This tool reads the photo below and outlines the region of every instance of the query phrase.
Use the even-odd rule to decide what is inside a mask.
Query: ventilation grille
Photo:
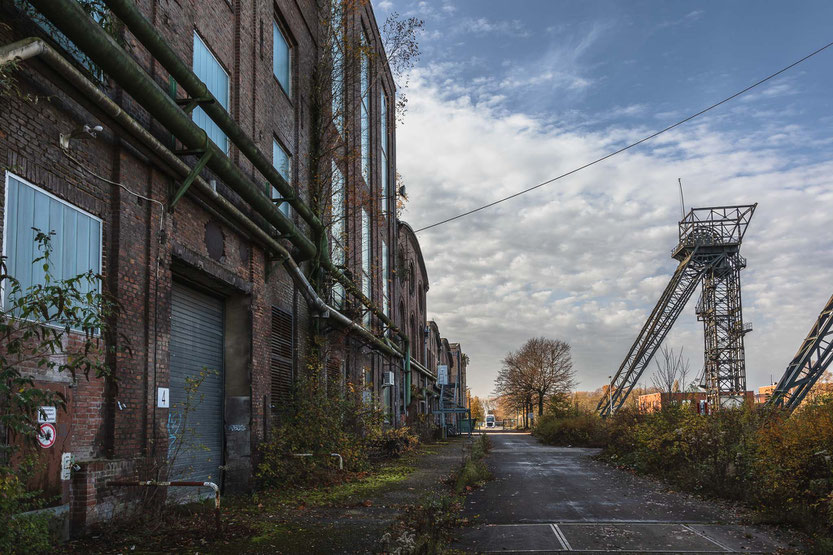
[[[294,345],[293,320],[292,313],[282,310],[276,307],[272,307],[272,318],[270,342],[271,401],[273,409],[279,412],[286,407],[290,397],[293,375],[293,363]]]

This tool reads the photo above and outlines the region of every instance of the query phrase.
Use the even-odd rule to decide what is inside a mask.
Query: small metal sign
[[[54,424],[50,423],[44,423],[40,425],[39,432],[37,436],[37,440],[41,448],[51,448],[55,443],[57,434]]]
[[[71,453],[65,453],[62,453],[61,462],[61,466],[60,479],[63,481],[69,480],[71,477],[71,470],[73,462],[73,458]]]
[[[57,419],[57,410],[55,406],[40,406],[38,410],[37,418],[39,423],[56,423]]]
[[[448,372],[448,365],[438,365],[438,376],[437,385],[448,385],[449,381]]]
[[[169,408],[170,404],[169,395],[169,388],[165,388],[159,387],[158,390],[157,408]]]

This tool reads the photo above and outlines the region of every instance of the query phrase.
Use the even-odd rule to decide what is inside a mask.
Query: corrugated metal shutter
[[[169,441],[169,458],[175,456],[170,472],[172,479],[217,482],[220,478],[219,466],[223,464],[223,409],[224,405],[223,376],[224,318],[223,301],[175,282],[172,292],[172,308],[170,350],[170,406],[168,423]],[[189,379],[198,380],[204,368],[209,372],[191,399],[190,409],[186,411]]]
[[[272,307],[272,321],[270,339],[271,405],[276,414],[280,414],[290,397],[293,375],[293,359],[294,347],[293,320],[292,313],[282,310],[276,307]]]

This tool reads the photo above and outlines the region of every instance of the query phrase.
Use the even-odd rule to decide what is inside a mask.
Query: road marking
[[[688,530],[697,535],[713,543],[727,552],[735,552],[735,551],[719,542],[710,537],[704,533],[700,532],[686,524],[680,524],[684,529]]]
[[[563,550],[569,551],[573,551],[573,550],[563,533],[560,529],[557,524],[551,523],[550,526],[556,537],[561,545]]]

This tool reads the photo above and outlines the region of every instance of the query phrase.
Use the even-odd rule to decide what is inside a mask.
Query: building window
[[[346,241],[345,236],[345,214],[344,177],[334,160],[331,169],[332,176],[331,211],[331,223],[330,227],[332,260],[335,267],[344,268],[346,259],[345,252]],[[335,282],[332,294],[334,303],[338,307],[343,306],[345,291],[343,285]]]
[[[196,32],[194,33],[193,66],[194,72],[200,80],[204,82],[208,89],[223,108],[227,110],[229,106],[230,88],[229,76]],[[211,140],[224,152],[228,152],[229,144],[226,136],[217,125],[199,106],[193,110],[193,121],[203,129]]]
[[[330,53],[332,66],[331,71],[331,111],[334,124],[338,133],[343,135],[345,122],[344,101],[344,60],[342,6],[341,0],[334,0],[332,4],[331,19],[331,46]]]
[[[391,200],[390,186],[388,180],[389,161],[388,150],[388,105],[387,96],[383,88],[380,95],[380,124],[381,128],[380,133],[380,162],[381,166],[380,183],[383,197],[382,210],[387,213]]]
[[[53,279],[66,280],[88,272],[100,275],[101,269],[102,235],[102,220],[69,204],[23,180],[7,172],[6,181],[6,220],[4,228],[3,249],[9,275],[18,280],[22,293],[32,286],[45,284],[45,274],[42,261],[33,264],[34,260],[42,255],[35,240],[35,229],[45,233],[53,233],[50,243],[52,248],[50,268]],[[82,280],[78,285],[99,290],[101,285]]]
[[[381,245],[382,251],[382,271],[383,297],[383,308],[385,316],[390,317],[390,297],[389,270],[388,249],[386,241],[382,241]]]
[[[360,78],[361,88],[360,94],[361,98],[361,173],[368,187],[371,183],[370,166],[371,162],[370,151],[370,135],[371,131],[370,108],[370,69],[369,56],[367,52],[367,38],[362,34],[361,74]]]
[[[291,64],[291,49],[288,41],[276,22],[273,22],[273,73],[288,96],[291,92],[290,86]]]
[[[281,176],[285,179],[287,183],[291,183],[291,156],[277,141],[273,139],[273,165]],[[279,209],[284,215],[289,216],[290,212],[290,206],[288,202],[279,202]],[[271,190],[271,197],[273,201],[280,201],[284,199],[276,188],[272,185]]]
[[[362,209],[361,217],[362,235],[361,265],[362,275],[362,292],[368,299],[372,300],[371,262],[372,256],[371,228],[369,215],[367,209]],[[365,324],[370,324],[370,312],[365,312]]]

